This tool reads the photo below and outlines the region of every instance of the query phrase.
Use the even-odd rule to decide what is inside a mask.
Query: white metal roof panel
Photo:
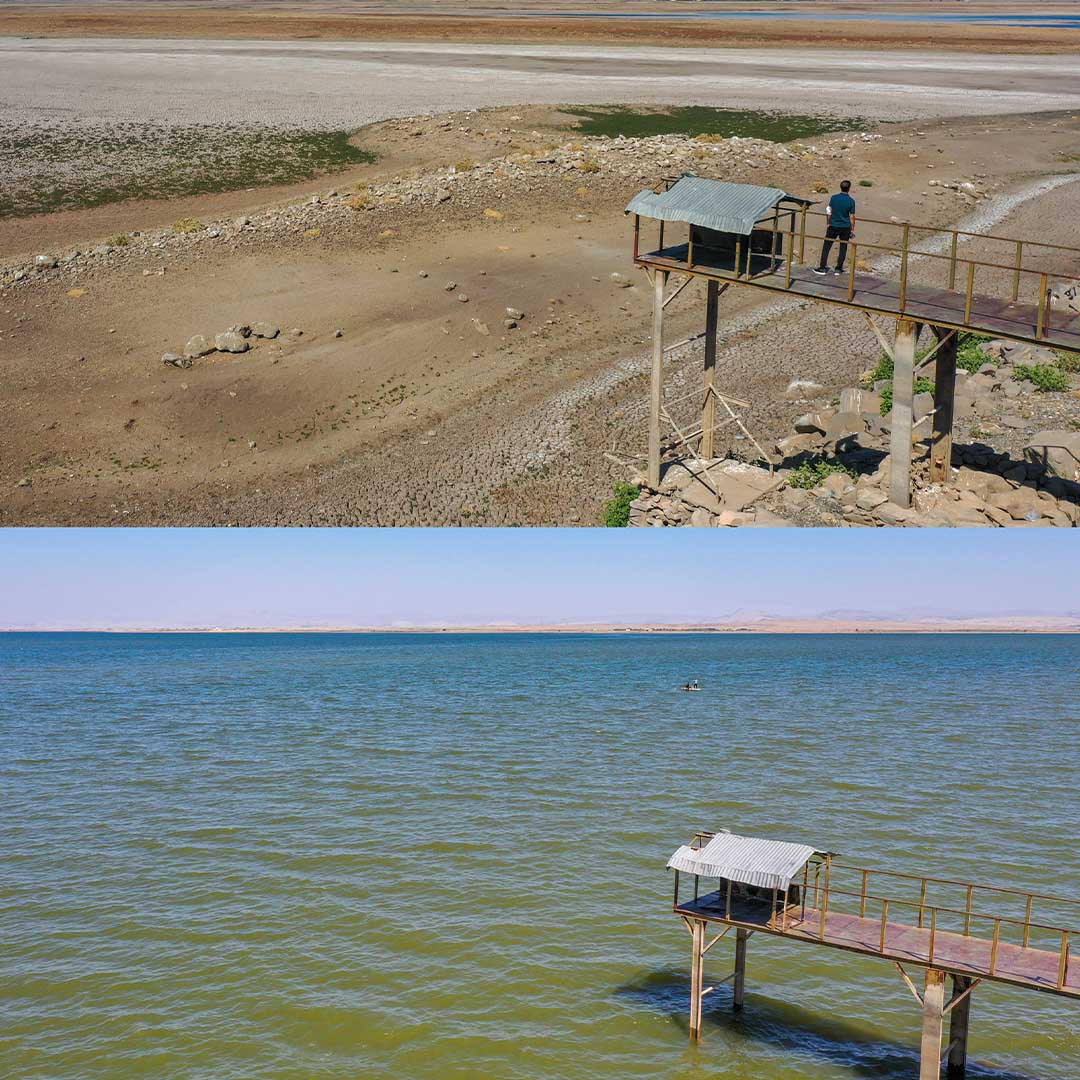
[[[802,871],[804,864],[815,854],[816,848],[802,844],[741,836],[726,832],[716,834],[705,846],[697,850],[684,845],[675,852],[667,864],[669,868],[712,878],[723,878],[767,889],[787,890],[792,879]]]
[[[719,231],[749,235],[758,221],[784,199],[796,199],[801,202],[808,202],[776,188],[720,181],[688,175],[681,177],[669,190],[659,193],[647,189],[634,196],[625,212],[660,220],[685,222]]]

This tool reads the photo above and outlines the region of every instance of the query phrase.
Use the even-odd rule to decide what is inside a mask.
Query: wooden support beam
[[[941,1066],[941,1046],[944,1012],[944,1001],[945,971],[927,967],[923,997],[923,1021],[921,1045],[919,1080],[940,1080]]]
[[[717,345],[719,282],[715,280],[709,280],[707,286],[704,374],[704,399],[701,424],[702,432],[700,447],[701,458],[710,459],[714,456],[714,437],[716,422],[715,373]]]
[[[742,929],[738,929],[736,939],[734,980],[733,989],[733,1007],[742,1008],[744,1002],[745,986],[745,975],[747,944],[749,931]]]
[[[697,919],[693,921],[690,1017],[690,1035],[692,1041],[700,1040],[703,987],[705,921]]]
[[[893,352],[894,367],[893,380],[893,403],[891,415],[890,464],[890,501],[901,507],[909,508],[911,501],[910,474],[911,470],[915,342],[917,334],[916,323],[909,319],[897,319]]]
[[[967,1049],[972,991],[975,984],[971,978],[953,974],[952,979],[952,996],[949,1006],[950,1025],[949,1030],[950,1046],[947,1057],[947,1073],[951,1080],[962,1077],[966,1071]]]
[[[649,484],[654,490],[659,487],[661,443],[660,431],[663,377],[663,356],[664,292],[668,276],[667,271],[654,271],[652,275],[654,295],[652,368],[651,372],[648,477]]]
[[[935,350],[936,360],[933,422],[930,461],[930,480],[934,483],[947,483],[950,475],[954,414],[954,401],[956,374],[958,335],[954,332],[935,327],[939,342]]]

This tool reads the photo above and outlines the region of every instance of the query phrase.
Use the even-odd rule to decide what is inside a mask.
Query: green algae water
[[[909,1079],[916,1074],[919,1010],[889,963],[758,936],[750,940],[746,1009],[734,1016],[727,984],[705,999],[704,1042],[687,1044],[689,936],[672,913],[667,856],[696,829],[722,827],[839,850],[853,862],[1073,895],[1078,889],[1080,638],[1067,636],[447,635],[6,635],[0,636],[0,1071],[14,1080],[472,1078],[496,1080]],[[1080,1005],[1051,996],[983,984],[975,993],[969,1076],[1002,1080],[1073,1080],[1080,1075]],[[731,970],[724,941],[708,955],[712,981]],[[677,693],[687,678],[700,679],[702,694]]]

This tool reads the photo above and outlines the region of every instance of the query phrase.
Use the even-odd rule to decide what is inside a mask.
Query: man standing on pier
[[[814,272],[820,275],[828,274],[828,259],[834,240],[840,240],[836,269],[836,273],[840,275],[843,271],[849,241],[854,235],[855,213],[856,203],[849,193],[851,186],[850,180],[843,180],[840,185],[840,191],[832,196],[826,210],[828,224],[818,266],[814,268]]]

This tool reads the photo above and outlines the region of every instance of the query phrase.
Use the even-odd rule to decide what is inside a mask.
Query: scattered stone
[[[509,319],[516,321],[524,319],[525,315],[523,311],[512,307],[507,307],[505,310]]]
[[[444,290],[448,292],[453,292],[457,287],[457,283],[454,281],[448,281],[444,286]]]
[[[251,324],[250,331],[251,336],[263,339],[275,339],[280,333],[279,329],[276,325],[262,321],[258,321]]]
[[[193,359],[189,356],[166,352],[162,357],[162,363],[166,365],[184,369],[190,368],[193,363]]]
[[[791,380],[784,394],[785,399],[794,401],[805,400],[811,400],[823,396],[826,392],[825,387],[815,381],[802,379]]]
[[[209,354],[215,351],[216,346],[208,341],[204,335],[199,334],[190,338],[185,347],[184,354],[189,358],[198,358]]]
[[[457,298],[460,303],[469,303],[469,297],[465,294],[459,294]]]
[[[490,330],[487,324],[478,318],[473,318],[471,321],[475,329],[483,336],[490,336]]]
[[[1044,430],[1034,435],[1024,449],[1025,460],[1040,466],[1052,475],[1065,481],[1074,482],[1080,481],[1080,432],[1060,430]]]
[[[250,349],[250,344],[243,334],[234,330],[230,330],[215,336],[215,346],[218,351],[230,353],[242,353]]]

